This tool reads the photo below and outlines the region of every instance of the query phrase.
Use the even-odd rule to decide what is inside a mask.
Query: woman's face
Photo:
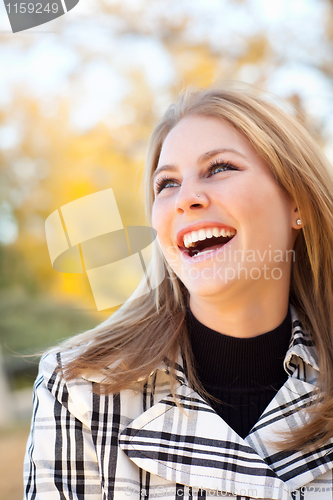
[[[191,296],[215,296],[221,299],[234,291],[239,299],[243,294],[267,294],[270,288],[278,285],[285,290],[289,289],[290,271],[293,258],[293,246],[297,232],[295,204],[289,196],[278,184],[269,168],[245,136],[237,131],[225,121],[214,117],[192,116],[183,119],[170,131],[163,144],[153,183],[155,198],[152,215],[153,227],[157,231],[159,243],[166,259],[175,273],[186,286]]]

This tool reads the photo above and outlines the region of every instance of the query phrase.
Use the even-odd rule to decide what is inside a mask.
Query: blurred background
[[[15,34],[11,32],[4,5],[0,4],[0,499],[22,500],[22,461],[30,425],[32,385],[37,373],[38,356],[33,356],[62,339],[93,327],[110,315],[114,310],[97,311],[86,274],[59,273],[52,268],[45,239],[45,219],[57,208],[78,198],[108,188],[113,189],[124,226],[145,224],[140,185],[147,139],[155,123],[181,89],[189,85],[203,87],[224,79],[238,80],[254,84],[288,101],[298,112],[308,127],[316,133],[326,154],[333,164],[333,0],[176,0],[80,0],[79,4],[66,15],[39,27]]]

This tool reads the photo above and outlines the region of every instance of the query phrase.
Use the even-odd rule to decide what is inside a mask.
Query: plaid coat
[[[304,415],[294,412],[296,408],[305,407],[311,397],[319,369],[315,349],[292,309],[292,333],[290,346],[283,363],[289,377],[260,417],[246,438],[242,439],[200,396],[189,387],[180,358],[177,368],[177,398],[184,411],[176,406],[170,392],[170,375],[166,366],[162,366],[151,375],[143,390],[139,392],[128,389],[114,395],[98,396],[92,390],[98,379],[78,379],[67,383],[55,370],[63,355],[49,354],[43,357],[35,384],[32,426],[27,445],[24,470],[25,484],[25,500],[147,500],[159,498],[170,500],[204,499],[214,497],[245,499],[305,500],[332,500],[333,438],[314,452],[278,452],[270,443],[277,435],[277,431],[296,428],[304,423]]]

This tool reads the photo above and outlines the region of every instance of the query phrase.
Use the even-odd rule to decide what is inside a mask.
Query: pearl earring
[[[296,223],[299,227],[302,223],[300,218],[299,217],[296,221]]]

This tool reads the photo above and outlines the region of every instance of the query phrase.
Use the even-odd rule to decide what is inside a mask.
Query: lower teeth
[[[209,249],[211,250],[207,250],[199,252],[193,255],[192,258],[193,258],[200,255],[210,252],[212,252],[215,250],[213,249]]]

